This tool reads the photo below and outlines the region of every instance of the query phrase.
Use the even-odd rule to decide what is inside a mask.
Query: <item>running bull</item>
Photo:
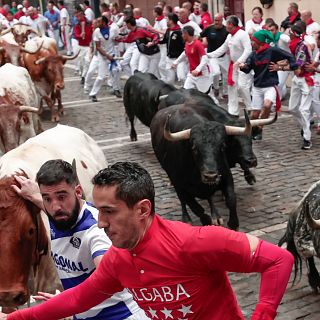
[[[287,226],[286,232],[279,242],[279,246],[281,246],[285,243],[287,243],[287,250],[293,254],[295,261],[295,275],[294,280],[296,280],[299,271],[301,277],[302,267],[302,259],[306,261],[308,268],[308,280],[312,289],[317,293],[320,288],[320,276],[315,264],[314,257],[320,257],[320,183],[319,181],[312,185],[306,194],[297,206],[291,212]]]
[[[224,224],[213,203],[214,191],[221,190],[225,198],[226,204],[229,210],[229,217],[228,226],[235,231],[239,226],[239,222],[236,207],[236,199],[232,174],[229,166],[225,149],[228,136],[239,135],[251,135],[251,125],[247,115],[245,127],[228,126],[215,121],[207,107],[203,106],[190,105],[186,104],[175,105],[158,111],[152,120],[150,128],[151,132],[153,149],[162,167],[167,173],[176,191],[182,206],[182,220],[186,222],[191,220],[186,208],[187,204],[198,217],[203,225]],[[211,211],[211,216],[205,213],[201,205],[196,201],[195,197],[208,200]]]

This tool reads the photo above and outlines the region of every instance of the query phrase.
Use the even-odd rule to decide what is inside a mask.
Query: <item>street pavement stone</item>
[[[257,181],[255,185],[251,186],[247,184],[239,167],[232,169],[237,197],[237,205],[240,224],[240,231],[256,234],[262,238],[276,244],[283,235],[290,212],[295,207],[312,184],[319,180],[319,166],[320,137],[313,133],[312,141],[313,145],[312,149],[304,151],[300,149],[302,141],[299,127],[294,119],[286,113],[281,113],[276,123],[264,129],[262,141],[253,141],[253,147],[258,160],[258,166],[252,170],[256,177]],[[66,115],[61,118],[61,123],[78,127],[86,132],[96,140],[104,150],[105,155],[109,165],[119,161],[133,161],[137,162],[147,169],[154,180],[156,192],[156,211],[165,218],[173,220],[181,220],[181,208],[174,190],[166,174],[160,166],[153,152],[150,140],[149,129],[143,125],[137,120],[135,124],[139,136],[137,142],[130,142],[129,134],[130,128],[129,124],[126,120],[122,99],[117,98],[109,93],[109,88],[103,87],[97,96],[100,101],[96,103],[91,102],[80,84],[80,78],[74,76],[74,70],[65,67],[66,87],[63,93],[63,101],[66,106]],[[305,266],[301,280],[293,286],[291,280],[279,309],[278,319],[286,320],[301,319],[309,320],[320,319],[320,296],[313,293],[308,285]],[[259,289],[259,276],[255,274],[249,275],[231,273],[230,279],[240,305],[246,318],[249,319],[257,301]],[[226,222],[229,217],[222,194],[218,192],[215,197],[216,201],[216,206]],[[50,114],[46,107],[43,116],[43,125],[45,129],[52,127],[56,124],[50,122]],[[200,225],[199,220],[190,212],[194,225]],[[205,201],[200,201],[208,213],[209,207]],[[75,104],[71,101],[80,101]]]

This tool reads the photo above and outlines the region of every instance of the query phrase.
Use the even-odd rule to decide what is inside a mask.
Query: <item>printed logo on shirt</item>
[[[187,320],[187,317],[194,313],[192,310],[192,305],[187,304],[187,299],[191,297],[181,283],[174,286],[166,286],[154,288],[134,288],[128,289],[133,296],[135,301],[140,302],[144,301],[145,302],[173,302],[177,301],[182,300],[175,308],[169,308],[164,307],[158,310],[154,307],[149,306],[149,309],[146,310],[149,315],[151,319],[180,319]]]
[[[80,272],[85,272],[89,270],[88,268],[84,268],[81,262],[75,262],[61,255],[55,254],[54,255],[51,251],[51,255],[54,261],[57,268],[57,269],[62,270],[67,273],[75,272],[76,271]]]
[[[73,246],[74,248],[79,249],[81,244],[81,239],[77,237],[71,237],[70,242]]]

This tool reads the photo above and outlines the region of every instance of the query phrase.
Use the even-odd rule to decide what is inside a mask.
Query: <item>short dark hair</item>
[[[101,18],[102,22],[103,22],[108,25],[109,21],[107,17],[104,15],[103,14]]]
[[[239,19],[238,17],[234,15],[230,15],[227,19],[227,23],[231,23],[232,25],[237,27],[239,24]]]
[[[297,34],[298,35],[304,34],[303,33],[303,29],[301,28],[302,27],[296,24],[295,24],[291,26],[291,31]]]
[[[127,23],[131,25],[132,26],[136,26],[136,20],[133,16],[129,16],[125,19],[125,23]]]
[[[183,27],[182,31],[185,32],[190,36],[194,36],[194,28],[191,26],[187,26]]]
[[[266,18],[265,21],[265,25],[269,25],[269,26],[274,23],[275,23],[274,19],[272,18]]]
[[[88,0],[84,0],[84,4],[87,6],[91,5],[90,4]]]
[[[70,163],[61,159],[56,159],[54,160],[50,160],[44,163],[40,168],[36,176],[36,181],[39,185],[43,185],[48,186],[54,185],[64,181],[70,185],[74,185],[78,183],[77,173],[76,172]]]
[[[158,6],[155,6],[154,8],[154,12],[159,16],[161,16],[163,12],[163,11],[162,7]]]
[[[58,3],[59,4],[63,6],[64,6],[64,1],[63,0],[59,0]]]
[[[173,12],[173,7],[169,5],[166,5],[165,7],[168,12],[171,13]]]
[[[299,8],[297,3],[293,2],[292,2],[288,5],[291,7],[296,9],[297,11],[298,9]]]
[[[134,9],[134,5],[131,3],[127,3],[129,4],[125,4],[131,7],[131,11],[132,10]]]
[[[253,8],[251,12],[253,13],[253,11],[258,10],[262,17],[263,15],[263,11],[261,7],[257,6]]]
[[[169,13],[168,16],[168,20],[172,21],[176,24],[178,23],[179,19],[177,15],[173,13]]]
[[[208,4],[204,2],[202,4],[201,2],[201,7],[202,11],[207,12],[208,10]]]
[[[273,22],[274,23],[270,23],[269,26],[270,27],[275,27],[277,31],[279,29],[279,25],[277,23]]]
[[[48,5],[49,4],[55,5],[55,2],[53,0],[49,0],[51,1],[48,1]]]
[[[93,177],[92,182],[94,186],[104,187],[105,186],[116,186],[116,198],[124,201],[129,208],[131,208],[138,202],[144,199],[148,199],[152,205],[152,215],[155,211],[155,193],[153,181],[150,175],[143,167],[136,163],[132,162],[118,162],[101,170]]]
[[[297,21],[293,24],[301,28],[303,32],[301,33],[305,33],[306,31],[306,23],[301,20],[299,20]],[[292,26],[291,27],[292,29]]]

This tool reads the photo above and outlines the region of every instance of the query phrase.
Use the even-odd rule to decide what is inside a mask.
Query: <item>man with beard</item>
[[[74,169],[68,162],[61,160],[50,160],[43,164],[36,176],[37,184],[24,176],[14,176],[20,184],[21,188],[13,186],[16,192],[26,199],[31,201],[47,213],[50,223],[51,245],[51,253],[58,272],[59,277],[65,290],[78,285],[90,276],[98,266],[104,254],[111,246],[111,241],[102,229],[97,227],[98,210],[83,199],[83,192]],[[74,316],[74,319],[97,319],[101,320],[108,319],[121,320],[125,319],[136,320],[144,320],[148,319],[145,314],[134,301],[130,293],[125,289],[87,311]],[[49,300],[53,295],[44,292],[40,292],[34,297],[38,300]]]

